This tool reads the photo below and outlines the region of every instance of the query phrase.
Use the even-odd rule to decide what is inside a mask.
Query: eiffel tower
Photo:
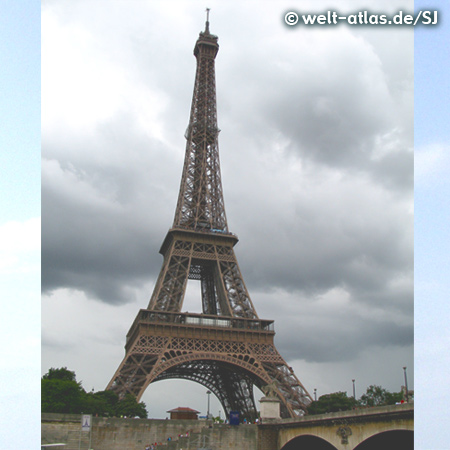
[[[274,344],[274,325],[272,320],[262,320],[258,316],[244,282],[233,248],[238,241],[237,236],[229,231],[225,211],[220,173],[214,63],[219,47],[217,37],[209,32],[209,18],[207,14],[205,31],[200,33],[194,49],[197,67],[189,124],[185,134],[187,142],[183,172],[173,225],[166,235],[160,250],[164,261],[147,309],[140,310],[126,337],[125,357],[107,387],[122,397],[130,392],[139,400],[150,383],[167,379],[185,379],[200,383],[215,394],[221,403],[227,416],[232,411],[240,411],[242,419],[255,420],[257,411],[252,387],[262,389],[269,384],[273,386],[280,401],[281,416],[285,418],[303,415],[312,398],[278,352]],[[199,280],[201,285],[202,313],[197,314],[181,312],[188,280]]]

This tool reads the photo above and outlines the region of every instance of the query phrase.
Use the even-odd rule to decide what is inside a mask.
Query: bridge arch
[[[409,450],[413,448],[414,410],[414,404],[394,405],[346,411],[313,416],[307,416],[284,423],[261,424],[260,428],[267,433],[264,438],[271,443],[267,450],[278,449],[288,450],[316,448],[302,443],[303,436],[314,436],[322,439],[332,446],[327,448],[342,450],[373,450],[383,448],[401,450]],[[314,441],[319,445],[320,441]],[[312,437],[307,439],[312,441]]]
[[[294,438],[285,444],[281,449],[282,450],[337,450],[335,446],[330,443],[326,440],[315,435],[305,434]]]
[[[414,434],[412,430],[389,430],[378,433],[366,439],[354,448],[354,450],[377,450],[383,448],[393,448],[396,450],[410,450],[414,448]]]

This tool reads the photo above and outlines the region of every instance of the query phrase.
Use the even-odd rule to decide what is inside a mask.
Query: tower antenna
[[[210,8],[206,8],[206,15],[207,15],[206,19],[206,23],[205,32],[208,33],[209,33],[209,16]]]

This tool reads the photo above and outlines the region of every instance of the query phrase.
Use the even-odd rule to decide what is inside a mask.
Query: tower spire
[[[206,19],[205,30],[205,34],[210,34],[209,27],[209,16],[210,8],[206,8]]]
[[[215,78],[215,60],[219,47],[217,37],[209,33],[209,20],[207,20],[205,33],[201,31],[194,48],[194,54],[197,60],[197,67],[189,123],[185,136],[187,140],[183,172],[173,226],[197,231],[216,230],[223,232],[228,232],[221,182],[218,141],[218,133]],[[207,9],[207,19],[209,19],[209,9]]]

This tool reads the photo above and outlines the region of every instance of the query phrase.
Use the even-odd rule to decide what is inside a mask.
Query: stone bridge
[[[93,418],[92,435],[81,431],[81,415],[42,414],[42,431],[41,435],[43,448],[50,444],[62,443],[65,450],[85,450],[89,448],[97,450],[144,450],[147,444],[158,442],[157,448],[163,450],[196,450],[203,448],[214,450],[354,450],[377,450],[382,449],[413,450],[413,403],[395,406],[372,408],[313,416],[308,416],[298,419],[286,419],[262,423],[258,425],[238,425],[214,424],[210,421],[202,420],[167,420],[145,419]]]
[[[404,404],[381,407],[363,409],[313,416],[306,416],[300,419],[284,420],[279,420],[261,424],[258,428],[258,450],[306,450],[310,449],[319,450],[374,450],[379,448],[402,450],[413,449],[414,404]]]

